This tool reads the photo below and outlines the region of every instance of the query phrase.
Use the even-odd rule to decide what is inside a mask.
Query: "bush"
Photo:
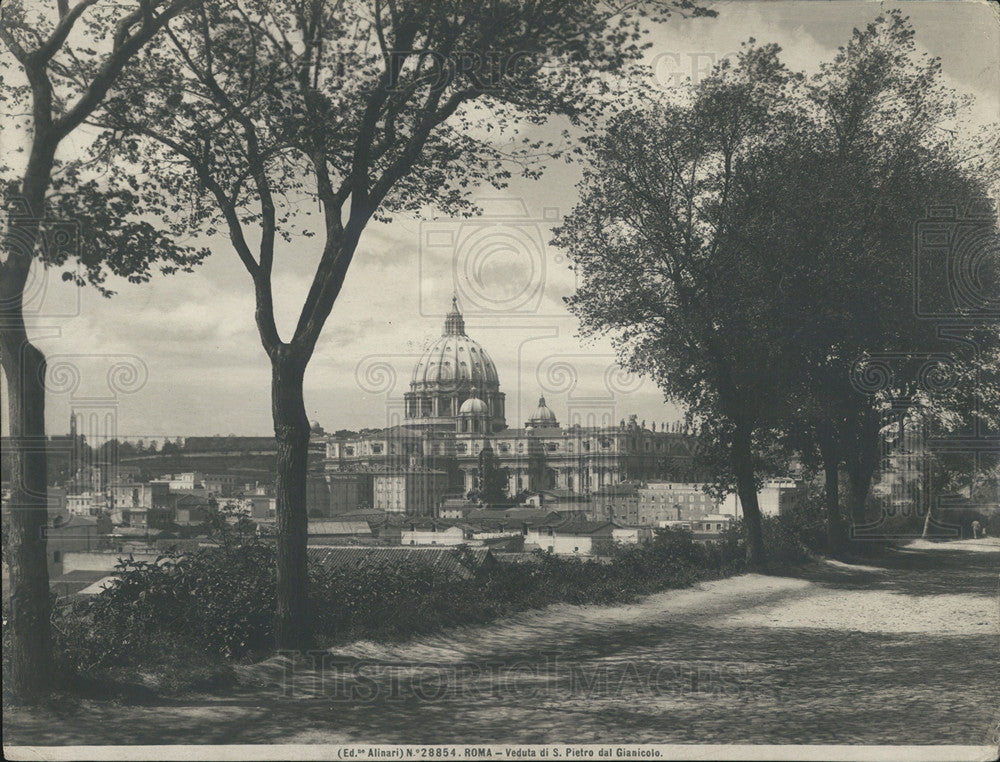
[[[740,525],[725,531],[716,543],[696,543],[688,530],[660,530],[650,545],[618,547],[610,560],[583,560],[538,553],[534,563],[502,564],[463,580],[419,562],[396,565],[374,562],[358,568],[338,569],[310,568],[312,627],[319,647],[361,639],[391,641],[437,632],[452,626],[485,623],[517,612],[558,603],[585,604],[626,603],[653,592],[689,586],[697,580],[728,575],[744,569],[745,546]],[[128,558],[117,567],[118,583],[87,601],[59,609],[53,618],[61,670],[77,676],[112,675],[133,670],[159,674],[158,685],[166,689],[209,684],[226,676],[218,667],[225,662],[262,657],[272,652],[276,587],[274,547],[251,537],[209,548],[166,554],[150,564]],[[764,537],[769,557],[781,564],[807,559],[815,533],[814,519],[806,514],[764,519]],[[455,554],[470,567],[469,554],[459,547]]]
[[[74,654],[71,660],[86,668],[116,664],[147,664],[159,660],[176,645],[184,651],[235,660],[248,655],[266,653],[272,647],[275,598],[274,549],[256,542],[240,546],[201,548],[185,555],[167,554],[153,562],[135,561],[131,556],[116,567],[117,584],[62,613],[62,628],[79,631],[66,633],[66,651]]]

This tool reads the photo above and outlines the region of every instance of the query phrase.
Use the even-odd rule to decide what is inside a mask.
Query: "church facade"
[[[449,494],[466,494],[476,486],[479,454],[490,447],[508,476],[507,494],[559,490],[586,495],[601,488],[627,481],[667,480],[692,481],[694,476],[694,437],[679,431],[656,430],[639,423],[634,415],[617,426],[591,427],[577,426],[563,427],[543,396],[527,420],[517,427],[507,425],[505,399],[495,365],[486,349],[466,333],[464,319],[454,299],[441,336],[420,358],[413,369],[399,424],[382,429],[364,429],[357,436],[325,437],[326,450],[325,469],[328,474],[351,472],[393,473],[429,471],[444,473]]]

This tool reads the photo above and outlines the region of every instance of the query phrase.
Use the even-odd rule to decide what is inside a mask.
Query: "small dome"
[[[538,406],[532,414],[527,424],[529,427],[541,427],[557,425],[557,421],[555,413],[550,409],[546,405],[544,397],[539,398]]]
[[[459,410],[459,415],[469,415],[488,414],[488,408],[485,402],[477,397],[473,396],[463,402]]]

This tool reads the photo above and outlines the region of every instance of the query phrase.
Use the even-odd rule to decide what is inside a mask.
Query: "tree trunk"
[[[848,497],[848,503],[852,524],[856,528],[867,523],[866,508],[867,499],[871,489],[871,485],[875,470],[874,464],[866,463],[857,463],[848,469],[849,484]]]
[[[2,307],[0,314],[0,357],[8,385],[11,474],[12,478],[6,544],[3,551],[10,572],[10,625],[12,632],[10,647],[8,684],[11,691],[26,703],[36,701],[48,694],[52,681],[52,656],[50,626],[51,607],[45,533],[47,525],[47,458],[45,434],[45,396],[44,381],[46,366],[44,354],[28,340],[23,319],[23,291],[25,280],[19,267],[7,267],[0,288]],[[30,264],[22,269],[25,276]]]
[[[820,439],[820,449],[824,465],[825,487],[824,501],[827,521],[827,539],[828,551],[835,556],[840,555],[845,549],[845,533],[840,511],[839,496],[839,458],[837,454],[835,444],[829,434],[823,434]]]
[[[867,499],[870,492],[873,478],[880,461],[881,424],[876,411],[869,409],[860,414],[854,425],[855,431],[852,438],[853,452],[847,453],[847,471],[849,480],[848,499],[848,507],[852,523],[855,528],[867,524],[866,507]]]
[[[733,469],[736,477],[737,491],[743,510],[743,514],[747,535],[746,553],[747,569],[752,572],[762,572],[766,570],[766,560],[763,542],[761,514],[757,494],[757,488],[753,464],[750,433],[737,431],[732,448]]]
[[[304,405],[303,384],[306,363],[293,354],[287,346],[283,346],[272,356],[272,412],[277,448],[275,487],[277,524],[277,606],[275,626],[276,647],[281,650],[304,650],[310,647],[311,638],[310,615],[308,604],[308,568],[306,551],[308,530],[306,499],[307,466],[310,429]]]

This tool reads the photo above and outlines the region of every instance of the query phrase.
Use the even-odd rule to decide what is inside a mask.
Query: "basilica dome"
[[[487,352],[478,342],[466,335],[464,320],[454,300],[452,310],[447,316],[444,333],[421,357],[414,368],[411,380],[411,390],[449,388],[466,389],[474,385],[480,389],[495,391],[499,389],[499,382],[495,364]]]
[[[409,390],[404,396],[406,403],[406,419],[411,425],[418,423],[443,424],[457,419],[461,405],[471,397],[484,406],[491,432],[506,428],[504,413],[504,395],[501,391],[495,364],[487,351],[475,340],[466,334],[464,319],[458,307],[457,298],[453,297],[451,311],[447,314],[442,335],[423,353],[414,367]]]

